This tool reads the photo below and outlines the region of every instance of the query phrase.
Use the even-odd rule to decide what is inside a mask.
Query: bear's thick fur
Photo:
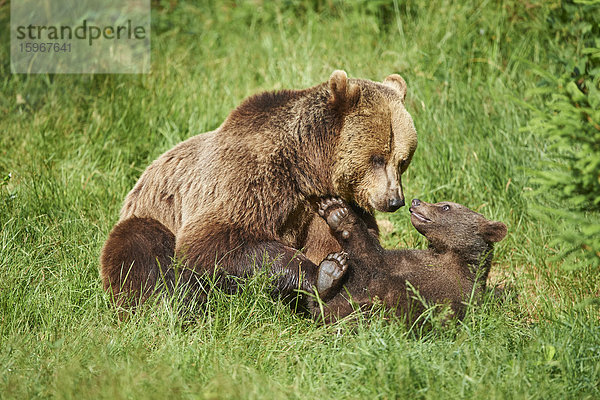
[[[396,309],[397,314],[411,323],[422,313],[426,305],[449,305],[453,316],[462,319],[470,297],[478,298],[486,287],[486,283],[493,255],[493,243],[502,240],[508,231],[502,222],[492,221],[460,204],[446,202],[431,204],[414,199],[410,208],[412,225],[429,240],[428,250],[384,250],[376,237],[370,234],[366,225],[343,201],[333,198],[321,200],[319,214],[326,220],[347,256],[347,273],[337,284],[336,290],[330,290],[323,309],[316,301],[311,307],[313,315],[318,319],[324,318],[326,322],[333,322],[352,313],[356,307],[369,310],[377,297],[385,306]],[[323,275],[325,286],[335,286],[336,282]],[[335,259],[343,263],[344,259],[339,256]],[[334,269],[337,264],[330,264]]]
[[[316,213],[318,200],[324,196],[338,196],[348,202],[373,235],[378,235],[373,210],[392,212],[405,204],[400,178],[410,162],[417,144],[417,137],[412,119],[405,107],[406,84],[399,75],[390,75],[382,83],[348,78],[344,71],[334,71],[328,82],[306,89],[263,93],[248,98],[214,131],[192,137],[163,154],[147,168],[126,198],[118,222],[109,235],[101,253],[101,275],[105,289],[111,291],[117,304],[125,306],[146,299],[159,281],[173,286],[175,278],[187,283],[206,274],[244,277],[253,273],[253,268],[269,264],[271,273],[276,276],[275,291],[285,296],[297,290],[314,291],[320,262],[329,254],[340,249],[328,226]],[[174,272],[170,261],[173,256],[178,260],[178,269]],[[331,280],[338,280],[337,271],[332,271]],[[331,269],[326,262],[325,275]]]

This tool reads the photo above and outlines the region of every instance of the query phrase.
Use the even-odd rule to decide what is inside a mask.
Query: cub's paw
[[[319,203],[319,207],[318,211],[319,215],[325,219],[331,229],[336,230],[341,227],[342,224],[349,214],[349,210],[345,203],[341,199],[337,198],[323,198]]]
[[[318,273],[316,285],[317,291],[321,294],[327,291],[337,285],[346,272],[348,266],[347,259],[347,254],[343,252],[338,253],[331,253],[320,263]]]

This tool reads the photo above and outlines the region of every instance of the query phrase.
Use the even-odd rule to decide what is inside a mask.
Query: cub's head
[[[449,202],[442,202],[433,204],[414,199],[410,207],[411,221],[414,227],[427,238],[434,249],[441,251],[450,250],[462,253],[469,252],[473,253],[463,255],[477,257],[483,252],[491,248],[492,244],[503,239],[507,233],[507,227],[501,222],[488,220],[480,214],[460,204]]]
[[[385,212],[393,212],[404,205],[404,196],[401,181],[401,176],[410,164],[417,145],[417,135],[412,118],[405,108],[404,102],[407,89],[405,81],[398,75],[390,75],[381,83],[366,80],[348,79],[344,71],[334,71],[328,82],[331,97],[330,101],[336,112],[342,115],[340,133],[334,167],[333,182],[337,194],[369,211],[377,210]]]

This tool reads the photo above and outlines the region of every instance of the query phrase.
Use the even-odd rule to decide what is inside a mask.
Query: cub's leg
[[[330,228],[325,220],[316,213],[310,224],[303,253],[312,261],[317,264],[329,254],[343,251],[337,240],[333,235]],[[375,218],[367,212],[357,207],[350,207],[351,211],[366,224],[368,232],[378,240],[379,232]],[[315,198],[317,209],[319,200]]]
[[[363,220],[356,215],[354,211],[341,200],[336,198],[325,198],[320,201],[318,211],[319,215],[325,219],[335,237],[352,262],[358,264],[359,268],[367,268],[372,269],[384,267],[384,261],[385,251],[381,246],[378,240],[369,229]]]
[[[320,263],[317,279],[317,283],[316,285],[320,295],[327,294],[329,290],[335,289],[339,282],[346,272],[348,266],[347,259],[347,254],[342,252],[343,253],[331,253]]]

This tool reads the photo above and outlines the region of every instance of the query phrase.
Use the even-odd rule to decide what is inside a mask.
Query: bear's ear
[[[498,242],[502,240],[506,236],[507,232],[507,228],[505,224],[501,222],[497,221],[485,221],[480,228],[480,231],[484,237],[485,240],[491,242]]]
[[[346,108],[355,105],[358,101],[361,95],[360,88],[358,85],[350,83],[347,76],[346,72],[342,70],[335,70],[331,75],[329,79],[329,87],[332,93],[331,103]]]
[[[384,83],[388,86],[394,88],[399,94],[403,103],[407,92],[407,86],[405,81],[400,75],[396,74],[392,74],[385,78]]]

